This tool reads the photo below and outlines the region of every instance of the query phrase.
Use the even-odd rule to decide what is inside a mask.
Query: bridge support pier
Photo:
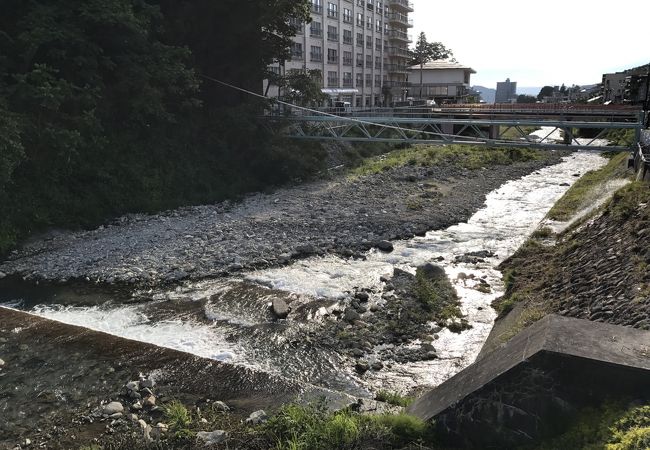
[[[491,125],[489,128],[489,139],[494,140],[498,139],[499,138],[500,130],[500,126],[498,125]]]

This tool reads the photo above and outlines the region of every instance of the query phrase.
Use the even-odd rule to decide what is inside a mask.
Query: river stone
[[[0,359],[0,368],[2,368],[6,364],[4,360]]]
[[[394,248],[393,244],[389,241],[383,240],[378,242],[377,241],[376,247],[380,250],[386,252],[391,252],[395,249]]]
[[[227,404],[222,401],[215,401],[212,406],[212,409],[215,411],[222,412],[226,412],[230,411],[230,407],[226,405]]]
[[[358,361],[355,365],[355,369],[359,374],[363,374],[369,370],[370,366],[368,362],[361,360],[363,361]]]
[[[246,419],[246,423],[252,425],[258,425],[267,421],[268,417],[265,411],[263,410],[259,410],[250,414],[250,416]]]
[[[138,391],[140,388],[140,383],[137,381],[131,381],[126,384],[126,386],[127,390],[132,391]]]
[[[2,279],[6,277],[7,276],[4,272],[0,272],[0,279]]]
[[[359,313],[352,308],[347,308],[345,311],[344,316],[344,320],[349,321],[347,322],[352,322],[360,319],[360,317]]]
[[[143,402],[143,406],[147,407],[151,407],[155,406],[156,402],[156,397],[153,395],[149,395],[151,396],[146,397]]]
[[[123,405],[119,402],[112,402],[106,405],[105,405],[102,411],[103,414],[109,416],[118,413],[123,413],[124,409]]]
[[[150,389],[154,387],[155,387],[155,381],[151,378],[145,378],[139,381],[139,385],[143,388],[147,388]]]
[[[369,299],[369,295],[368,293],[364,291],[360,291],[355,294],[355,297],[359,300],[363,302],[367,302]]]
[[[203,442],[204,446],[209,446],[219,444],[223,442],[227,439],[227,432],[223,430],[215,430],[217,431],[207,432],[202,431],[197,433],[197,439]]]
[[[275,316],[280,319],[284,319],[288,317],[289,311],[289,307],[283,299],[279,298],[275,298],[272,302],[272,310]]]

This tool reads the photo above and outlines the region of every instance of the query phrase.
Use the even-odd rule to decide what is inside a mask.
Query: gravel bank
[[[484,203],[485,195],[507,181],[518,178],[545,166],[559,162],[564,153],[549,152],[545,160],[528,162],[473,171],[451,166],[422,167],[408,166],[353,180],[341,178],[282,189],[272,194],[254,194],[236,204],[228,202],[205,206],[189,207],[153,215],[131,215],[120,218],[113,223],[90,231],[52,233],[32,240],[0,265],[0,272],[30,280],[61,282],[77,279],[106,283],[153,284],[226,275],[240,270],[283,265],[296,258],[332,252],[351,257],[385,240],[403,239],[465,221]]]

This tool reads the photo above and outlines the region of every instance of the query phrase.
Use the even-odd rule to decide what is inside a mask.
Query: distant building
[[[628,104],[643,104],[647,97],[648,93],[648,75],[650,68],[650,64],[629,69],[621,72],[603,74],[602,79],[602,99],[603,103]]]
[[[462,103],[466,102],[469,92],[471,74],[477,73],[471,67],[460,64],[456,62],[444,61],[434,61],[426,64],[421,68],[419,64],[409,68],[409,79],[411,86],[410,95],[416,98],[420,97],[420,77],[422,74],[422,99],[434,99],[438,104],[447,103]]]
[[[495,103],[511,103],[516,101],[517,97],[517,82],[511,82],[508,77],[505,82],[497,82],[497,88],[495,98]]]

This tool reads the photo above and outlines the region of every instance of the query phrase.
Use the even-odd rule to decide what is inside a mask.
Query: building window
[[[343,54],[343,65],[348,66],[352,66],[353,59],[352,52],[346,51],[344,51]]]
[[[346,87],[352,87],[353,85],[352,73],[350,72],[344,72],[343,75],[343,86]]]
[[[371,30],[373,27],[373,21],[372,17],[367,17],[366,24],[367,29]]]
[[[363,74],[359,73],[357,73],[356,76],[356,87],[363,87]]]
[[[380,20],[376,20],[376,27],[375,29],[377,33],[381,33],[382,31],[382,21]]]
[[[364,23],[364,17],[362,13],[357,13],[356,20],[356,25],[360,27],[362,27]]]
[[[379,75],[375,75],[375,87],[380,87],[381,85],[381,76]]]
[[[348,23],[352,23],[352,12],[350,9],[344,8],[343,11],[343,22]]]
[[[371,36],[367,36],[366,39],[366,48],[370,50],[372,47],[373,43],[372,38]]]
[[[322,37],[323,30],[322,29],[322,24],[319,22],[315,22],[315,21],[311,23],[310,28],[310,35],[313,37]]]
[[[344,30],[343,33],[343,43],[346,44],[353,44],[352,30]]]
[[[328,63],[333,64],[338,64],[339,60],[338,59],[338,51],[335,49],[328,49]]]
[[[377,69],[381,69],[381,57],[375,57],[375,68]]]
[[[366,68],[372,69],[372,56],[370,55],[366,55]]]
[[[330,41],[334,41],[338,42],[339,36],[337,27],[333,26],[328,26],[328,40]]]
[[[294,28],[296,34],[302,34],[303,32],[303,24],[301,21],[294,18],[290,18],[289,21],[290,26]]]
[[[319,14],[322,13],[323,9],[322,4],[322,0],[312,0],[312,12]]]
[[[328,78],[327,82],[329,87],[338,87],[339,83],[338,74],[338,72],[334,71],[328,71]]]
[[[330,2],[328,4],[328,17],[333,18],[338,18],[338,5]]]
[[[311,46],[311,50],[310,57],[311,61],[316,62],[321,62],[322,60],[322,48],[319,46]]]
[[[364,43],[364,35],[361,33],[357,33],[357,47],[363,47]]]
[[[363,54],[361,53],[357,53],[356,60],[356,66],[362,68],[364,64],[363,59]]]
[[[376,38],[375,41],[375,48],[377,51],[381,51],[382,49],[382,39],[380,38]]]
[[[302,43],[297,43],[293,42],[291,46],[291,59],[294,60],[299,60],[303,59],[303,47]]]

